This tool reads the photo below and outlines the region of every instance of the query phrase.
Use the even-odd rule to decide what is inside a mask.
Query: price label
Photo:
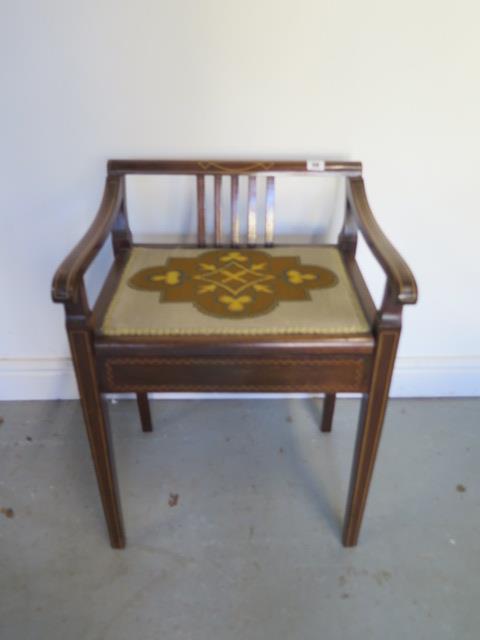
[[[325,162],[322,160],[307,160],[307,170],[310,171],[324,171],[325,169]]]

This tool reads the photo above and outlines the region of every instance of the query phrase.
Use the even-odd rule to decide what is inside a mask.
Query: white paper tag
[[[321,160],[307,160],[307,170],[310,171],[324,171],[325,169],[325,161]]]

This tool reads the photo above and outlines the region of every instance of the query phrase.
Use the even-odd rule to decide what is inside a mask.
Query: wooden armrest
[[[407,264],[385,235],[378,224],[369,205],[362,176],[348,178],[347,196],[357,223],[368,245],[385,272],[397,301],[400,304],[414,304],[417,300],[417,287],[415,279]]]
[[[76,301],[83,275],[103,245],[114,223],[122,203],[124,184],[121,177],[111,176],[106,179],[102,201],[97,214],[95,218],[83,237],[63,261],[54,276],[52,286],[52,297],[55,302],[64,302]]]

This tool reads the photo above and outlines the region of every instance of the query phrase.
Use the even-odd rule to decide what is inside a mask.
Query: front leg
[[[390,384],[400,331],[399,329],[382,330],[379,335],[374,358],[373,372],[369,393],[363,398],[351,476],[349,493],[343,533],[343,544],[347,547],[356,546],[362,521],[378,449],[383,425]]]
[[[69,339],[80,396],[81,404],[99,489],[110,538],[111,546],[118,549],[125,547],[125,538],[116,473],[107,411],[99,387],[94,357],[91,335],[86,329],[69,329]]]

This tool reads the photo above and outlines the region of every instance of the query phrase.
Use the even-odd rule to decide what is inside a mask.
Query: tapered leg
[[[347,547],[354,547],[357,543],[380,439],[384,418],[386,406],[399,335],[399,330],[385,330],[379,333],[374,360],[373,371],[369,393],[363,397],[351,476],[349,495],[347,505],[343,534],[343,544]]]
[[[147,393],[137,393],[137,401],[143,432],[153,432],[152,424],[151,415]]]
[[[335,405],[336,398],[336,394],[326,394],[323,405],[323,412],[321,425],[320,430],[325,433],[331,432],[332,428],[332,424]]]
[[[96,474],[111,544],[112,548],[123,548],[125,544],[125,537],[116,474],[107,413],[99,389],[90,334],[84,330],[72,330],[68,331],[72,354],[80,395],[82,408]]]

